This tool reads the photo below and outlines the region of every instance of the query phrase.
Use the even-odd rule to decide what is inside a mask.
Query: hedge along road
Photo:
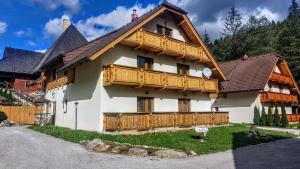
[[[62,140],[33,131],[24,127],[9,127],[7,128],[0,128],[0,168],[11,169],[20,168],[28,169],[26,168],[35,169],[45,168],[56,169],[60,168],[67,169],[83,169],[87,168],[91,169],[95,168],[112,169],[125,169],[129,168],[138,169],[147,168],[145,169],[160,168],[164,169],[169,168],[176,168],[180,169],[187,168],[191,169],[208,168],[275,168],[300,168],[300,162],[299,158],[300,152],[300,138],[280,140],[275,142],[256,145],[237,149],[237,150],[199,156],[186,159],[177,159],[177,160],[146,157],[133,157],[122,155],[118,155],[103,153],[94,153],[88,151],[79,145]]]

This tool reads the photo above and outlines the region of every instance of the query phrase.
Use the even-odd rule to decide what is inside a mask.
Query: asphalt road
[[[83,148],[79,145],[65,141],[39,133],[23,127],[13,127],[11,128],[0,128],[0,169],[87,169],[125,169],[129,168],[140,169],[150,169],[154,168],[165,169],[169,168],[176,169],[189,169],[212,168],[221,169],[219,168],[257,169],[262,168],[273,169],[277,168],[282,169],[300,168],[300,138],[292,139],[282,140],[271,143],[262,144],[240,148],[234,151],[229,151],[207,155],[203,155],[191,158],[176,160],[142,157],[131,157],[123,155],[117,155],[102,153],[96,153],[90,152]]]

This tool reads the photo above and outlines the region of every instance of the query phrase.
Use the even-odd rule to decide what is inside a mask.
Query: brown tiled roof
[[[269,76],[273,69],[278,59],[277,55],[273,53],[268,53],[270,54],[266,54],[253,57],[249,57],[246,59],[241,59],[225,62],[219,64],[223,72],[228,79],[228,80],[221,83],[222,87],[221,91],[222,93],[231,92],[250,91],[257,90],[263,90],[268,80]]]

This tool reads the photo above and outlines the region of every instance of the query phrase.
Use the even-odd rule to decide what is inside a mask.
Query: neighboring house
[[[146,123],[146,119],[155,115],[163,123],[174,122],[173,115],[180,113],[190,113],[191,117],[196,117],[197,112],[211,112],[212,105],[218,93],[218,82],[226,80],[216,61],[205,46],[200,37],[188,18],[185,11],[169,3],[163,3],[140,17],[133,13],[131,22],[118,29],[59,56],[59,58],[43,67],[42,79],[44,79],[46,94],[45,98],[52,102],[48,108],[49,112],[55,114],[55,125],[86,130],[101,131],[107,130],[107,120],[111,114],[119,113],[128,114],[123,118],[138,128]],[[212,69],[212,75],[209,79],[203,76],[203,71],[206,67]],[[189,123],[183,114],[181,119],[183,124]],[[117,120],[113,125],[126,127]],[[133,119],[130,114],[137,114]],[[212,120],[209,113],[207,119]],[[199,121],[203,119],[193,119]],[[160,116],[166,113],[164,117]]]
[[[229,111],[229,122],[240,123],[244,122],[247,123],[253,123],[254,107],[257,106],[261,111],[263,105],[267,112],[269,106],[274,107],[275,106],[279,107],[279,111],[281,114],[281,106],[285,107],[287,114],[296,113],[296,109],[298,106],[299,89],[291,73],[285,60],[279,55],[275,53],[271,53],[254,57],[248,57],[246,56],[241,59],[220,63],[220,66],[225,75],[229,80],[222,82],[222,89],[219,97],[214,104],[213,107],[221,111]]]
[[[12,87],[19,90],[23,92],[29,93],[42,90],[42,86],[40,84],[36,84],[32,86],[28,85],[40,76],[39,73],[35,72],[35,68],[41,61],[44,55],[43,53],[42,53],[31,51],[6,47],[4,51],[4,54],[2,60],[0,60],[0,82],[4,83],[6,82],[10,83]]]

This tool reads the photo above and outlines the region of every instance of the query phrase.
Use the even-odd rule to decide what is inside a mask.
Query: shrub
[[[260,123],[260,114],[259,110],[255,105],[254,111],[254,115],[253,122],[255,125],[259,125]]]
[[[280,119],[278,109],[279,108],[275,107],[274,119],[273,122],[274,126],[278,127],[280,122]]]
[[[268,113],[267,120],[267,124],[268,126],[272,126],[273,124],[273,120],[272,107],[268,107]]]
[[[267,117],[266,114],[265,109],[266,108],[262,107],[262,111],[260,121],[260,125],[261,125],[265,126],[267,121]]]
[[[3,112],[0,111],[0,123],[5,120],[7,119],[7,115]]]
[[[283,105],[281,108],[282,119],[281,117],[281,123],[282,127],[287,127],[289,124],[286,113],[285,107]]]

